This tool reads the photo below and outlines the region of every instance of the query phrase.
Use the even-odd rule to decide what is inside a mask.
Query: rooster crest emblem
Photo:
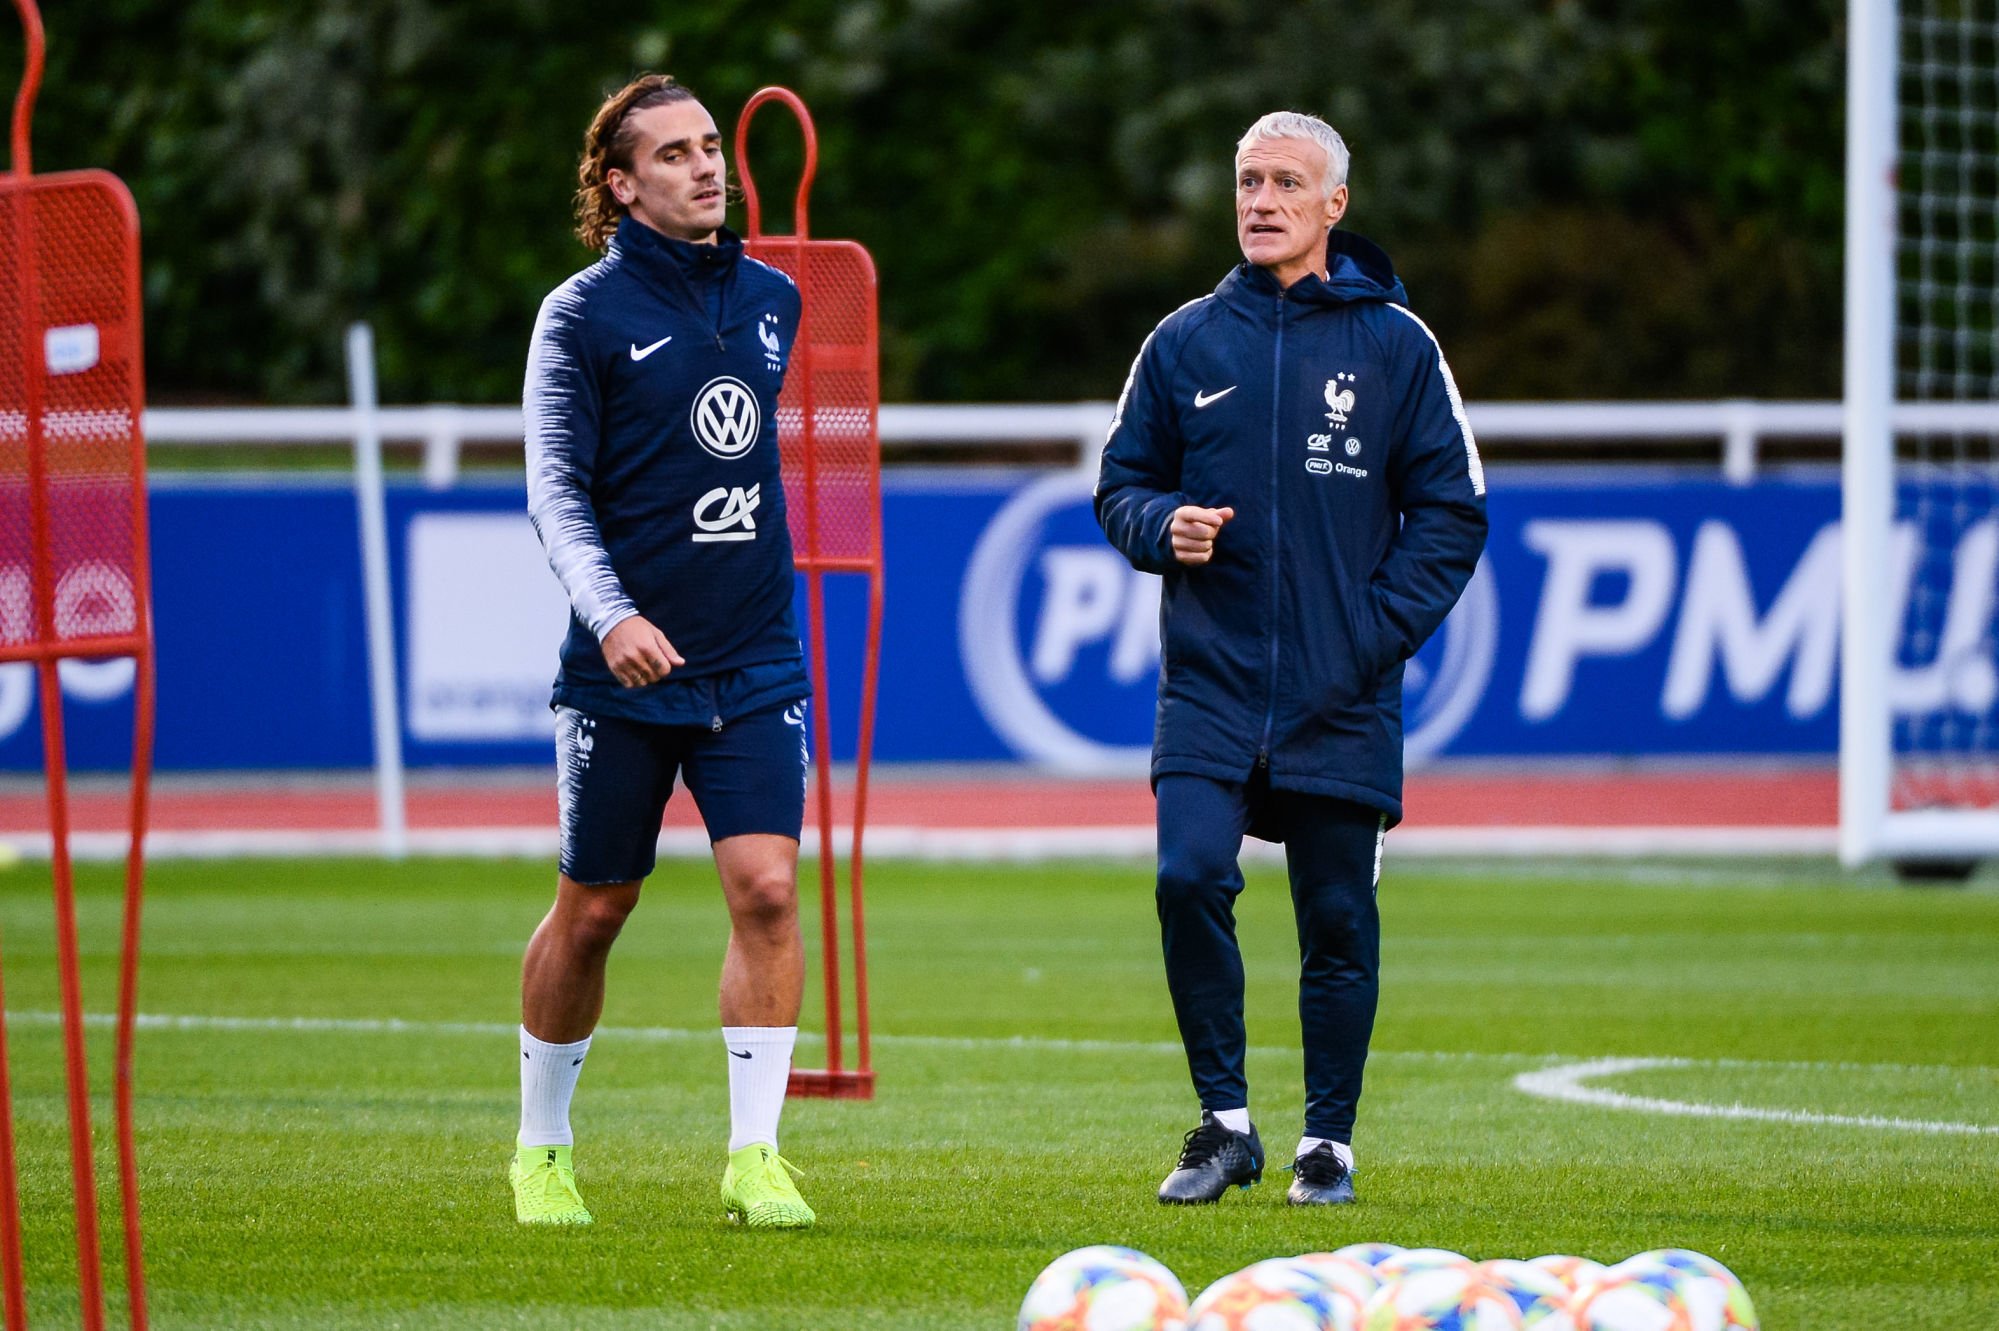
[[[757,326],[757,335],[763,347],[767,367],[773,371],[780,370],[784,364],[781,345],[777,330],[777,315],[767,312],[762,317]]]
[[[1352,373],[1342,372],[1327,381],[1324,392],[1325,401],[1329,409],[1327,417],[1331,425],[1344,429],[1355,404],[1355,390],[1350,386],[1355,377]]]

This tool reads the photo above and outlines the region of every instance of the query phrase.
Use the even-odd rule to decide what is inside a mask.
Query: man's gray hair
[[[1337,187],[1347,182],[1351,154],[1340,135],[1329,123],[1316,116],[1296,111],[1277,111],[1262,116],[1245,133],[1237,145],[1237,158],[1253,143],[1261,140],[1304,139],[1317,143],[1324,151],[1327,163],[1324,191],[1329,199]]]

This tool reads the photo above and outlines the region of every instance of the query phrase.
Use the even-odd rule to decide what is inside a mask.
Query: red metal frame
[[[43,65],[44,35],[34,0],[15,0],[26,38],[26,67],[12,112],[10,173],[0,179],[0,205],[14,209],[19,302],[13,313],[20,335],[35,641],[0,648],[0,661],[33,661],[38,674],[51,838],[51,857],[82,1320],[85,1331],[102,1331],[104,1297],[77,942],[59,666],[64,658],[126,656],[135,662],[135,701],[131,841],[126,870],[116,1042],[114,1100],[130,1323],[138,1331],[147,1326],[131,1079],[139,935],[143,890],[143,843],[150,783],[155,707],[145,476],[137,212],[123,184],[107,173],[86,170],[36,177],[31,174],[29,130]],[[128,372],[130,534],[134,632],[120,635],[64,636],[56,617],[56,549],[43,394],[47,377],[35,212],[37,199],[58,192],[110,202],[122,233],[110,245],[121,252],[123,307],[130,314],[116,348]],[[27,1325],[11,1094],[7,1075],[4,1018],[0,1018],[0,1274],[7,1328],[19,1331]]]
[[[817,164],[816,131],[805,103],[789,89],[767,86],[750,98],[738,122],[734,147],[747,207],[747,245],[752,254],[788,269],[800,283],[803,311],[794,342],[788,382],[798,384],[802,420],[799,442],[803,474],[801,493],[789,497],[792,509],[805,515],[802,548],[794,550],[797,568],[806,578],[810,667],[816,705],[812,708],[817,820],[820,832],[820,877],[824,995],[827,1031],[827,1067],[792,1071],[791,1094],[843,1098],[871,1098],[874,1088],[866,963],[863,848],[884,600],[879,500],[879,455],[874,423],[878,400],[873,296],[874,268],[865,250],[851,242],[809,240],[808,199]],[[865,281],[868,318],[864,345],[871,399],[867,405],[874,471],[867,514],[866,554],[831,555],[822,525],[820,436],[816,376],[814,255],[838,252]],[[849,877],[849,910],[854,974],[856,1067],[845,1067],[840,937],[823,582],[828,573],[861,573],[869,578],[869,611],[861,693]],[[782,103],[795,115],[803,135],[804,161],[794,201],[794,233],[771,237],[763,231],[760,201],[748,159],[748,131],[756,110],[772,102]]]

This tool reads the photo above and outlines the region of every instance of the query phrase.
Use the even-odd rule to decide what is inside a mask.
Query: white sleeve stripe
[[[637,613],[612,567],[591,506],[575,475],[574,379],[589,369],[574,363],[555,326],[581,322],[584,289],[590,284],[580,275],[551,294],[540,311],[531,341],[523,397],[529,514],[552,567],[580,620],[600,639],[616,623]]]
[[[1389,302],[1391,308],[1395,309],[1413,321],[1431,341],[1437,352],[1437,365],[1445,386],[1454,416],[1461,430],[1465,446],[1468,473],[1475,495],[1482,496],[1486,493],[1481,460],[1471,426],[1453,375],[1444,357],[1440,344],[1434,334],[1420,318],[1403,306]]]
[[[796,289],[798,284],[795,278],[783,269],[744,253],[742,261],[750,263],[773,274],[779,278],[787,285]]]
[[[1106,447],[1122,425],[1123,415],[1142,362],[1158,331],[1169,320],[1186,309],[1214,297],[1211,293],[1189,301],[1164,317],[1146,337],[1133,361],[1116,403],[1113,416],[1107,431],[1105,442]]]

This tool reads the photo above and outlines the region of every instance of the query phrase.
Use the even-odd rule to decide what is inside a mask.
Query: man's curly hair
[[[610,169],[632,170],[637,135],[630,122],[635,112],[670,103],[698,100],[693,91],[666,75],[648,73],[638,77],[603,100],[587,130],[578,170],[579,186],[575,196],[576,233],[584,245],[598,251],[605,250],[627,212],[606,182]]]

